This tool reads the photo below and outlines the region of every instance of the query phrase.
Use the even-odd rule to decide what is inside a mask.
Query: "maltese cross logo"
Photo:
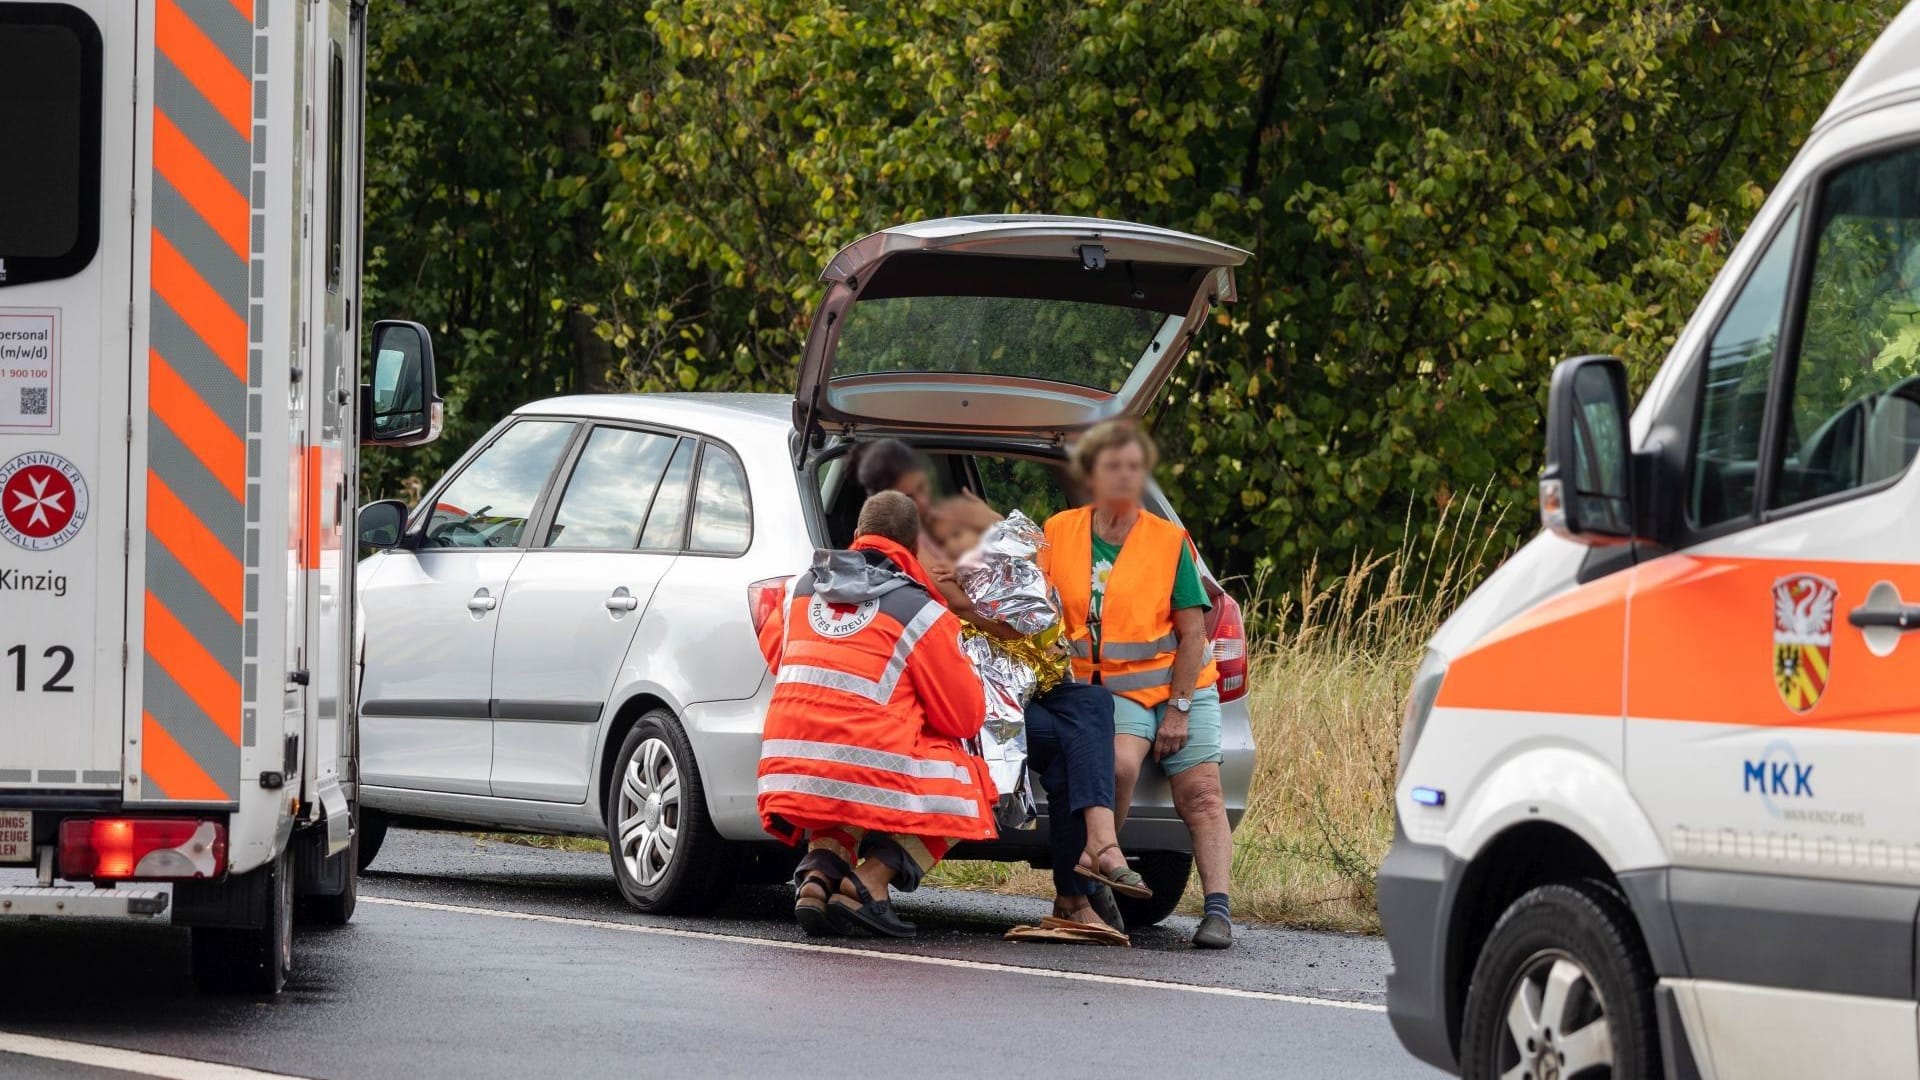
[[[68,542],[80,531],[89,505],[84,479],[76,466],[59,455],[39,452],[20,455],[0,467],[0,534],[13,544],[31,551],[51,550]]]

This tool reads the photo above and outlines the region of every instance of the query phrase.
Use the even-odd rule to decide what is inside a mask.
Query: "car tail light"
[[[1224,702],[1235,700],[1247,694],[1247,645],[1242,614],[1238,602],[1223,592],[1215,598],[1217,618],[1212,637],[1213,656],[1217,667],[1219,697]]]
[[[59,832],[59,865],[62,878],[102,880],[171,880],[220,877],[227,869],[227,842],[224,825],[213,821],[177,818],[136,819],[120,818],[93,818],[63,820]]]
[[[782,605],[791,576],[783,576],[756,581],[747,586],[752,625],[757,636],[767,621]]]

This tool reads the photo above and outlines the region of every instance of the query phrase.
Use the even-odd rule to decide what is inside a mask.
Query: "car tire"
[[[365,871],[377,856],[385,839],[389,825],[386,815],[380,811],[360,807],[355,828],[356,867],[360,871]]]
[[[1146,852],[1136,857],[1132,863],[1154,895],[1149,898],[1133,898],[1114,892],[1114,899],[1129,931],[1156,925],[1172,913],[1181,901],[1192,870],[1192,855],[1180,852]]]
[[[1481,951],[1468,989],[1462,1033],[1461,1074],[1470,1080],[1487,1080],[1512,1075],[1569,1080],[1657,1080],[1662,1074],[1653,992],[1655,977],[1632,914],[1616,891],[1594,880],[1541,886],[1519,897],[1498,920]]]
[[[262,995],[278,994],[291,971],[294,900],[292,851],[290,846],[274,860],[248,873],[263,876],[252,881],[232,881],[228,887],[236,889],[259,888],[264,894],[263,917],[259,926],[195,926],[191,932],[191,965],[194,982],[202,992]]]
[[[697,914],[712,910],[726,899],[736,883],[743,859],[743,848],[722,838],[711,823],[693,751],[678,721],[664,708],[641,715],[621,742],[605,785],[604,812],[611,863],[622,895],[634,908],[654,914]]]

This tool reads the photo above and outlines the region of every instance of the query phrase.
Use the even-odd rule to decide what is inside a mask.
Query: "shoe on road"
[[[1207,915],[1202,920],[1192,939],[1194,947],[1204,949],[1223,950],[1231,947],[1233,938],[1230,920],[1218,915]]]

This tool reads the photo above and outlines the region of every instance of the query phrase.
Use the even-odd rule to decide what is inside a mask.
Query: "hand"
[[[950,564],[941,565],[927,568],[930,576],[938,585],[957,585],[957,578],[954,566]]]
[[[1189,715],[1169,706],[1165,710],[1159,722],[1153,748],[1155,761],[1161,761],[1179,752],[1187,743],[1189,736]]]

